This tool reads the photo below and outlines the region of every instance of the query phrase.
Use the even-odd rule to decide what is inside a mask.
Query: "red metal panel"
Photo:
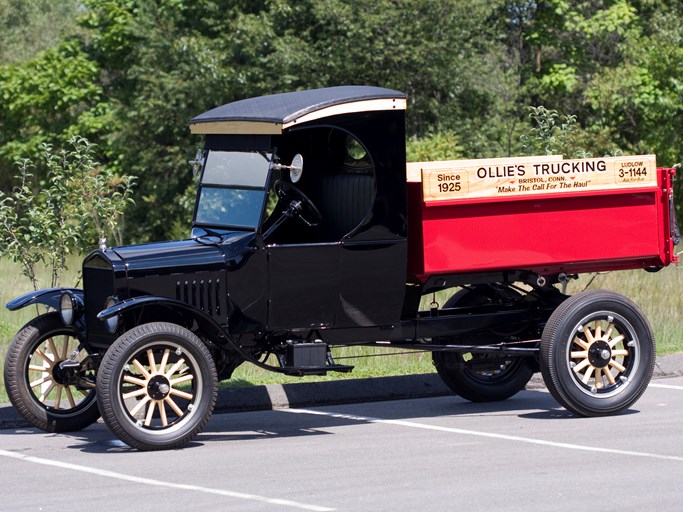
[[[532,198],[487,199],[426,205],[422,199],[421,183],[408,183],[408,194],[410,222],[410,251],[409,268],[412,276],[505,270],[532,270],[542,274],[613,270],[668,265],[672,259],[668,234],[668,196],[663,192],[669,181],[668,170],[659,169],[658,187],[620,191],[575,193],[562,196],[543,195]]]

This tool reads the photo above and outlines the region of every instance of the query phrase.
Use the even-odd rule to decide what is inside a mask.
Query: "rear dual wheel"
[[[609,291],[595,290],[578,294],[566,300],[553,312],[543,331],[540,355],[541,371],[547,387],[556,400],[568,410],[579,416],[601,416],[619,413],[631,407],[645,391],[653,374],[655,361],[655,344],[652,330],[646,318],[635,304],[625,297]]]
[[[534,372],[522,357],[509,357],[503,358],[494,354],[442,352],[433,352],[433,359],[437,372],[445,383],[454,393],[467,400],[475,402],[484,402],[501,401],[511,397],[523,389],[532,377]]]
[[[488,402],[504,400],[523,390],[535,372],[529,365],[525,357],[502,357],[496,354],[476,353],[464,353],[445,351],[434,351],[432,356],[437,372],[443,381],[453,392],[461,397],[474,402]],[[490,303],[495,300],[480,287],[459,290],[445,303],[444,308],[478,306]],[[517,300],[520,294],[510,288],[500,288],[497,292],[499,300]],[[490,342],[500,341],[501,337],[491,334]]]
[[[208,422],[215,404],[217,392],[217,378],[215,365],[207,346],[191,332],[175,324],[156,322],[135,327],[117,339],[104,356],[98,373],[97,384],[98,403],[104,419],[113,433],[128,445],[140,450],[157,450],[179,448],[192,441]]]

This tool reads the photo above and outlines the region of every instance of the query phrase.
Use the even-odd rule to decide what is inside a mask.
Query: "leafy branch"
[[[99,238],[111,236],[117,244],[121,244],[123,235],[120,226],[126,207],[133,202],[132,193],[136,178],[132,176],[118,176],[95,160],[93,144],[81,137],[72,137],[69,142],[71,149],[56,151],[50,144],[44,144],[42,159],[48,170],[46,181],[38,184],[34,182],[31,170],[36,167],[30,159],[23,158],[16,161],[19,172],[14,178],[17,182],[10,194],[0,193],[0,256],[6,256],[20,264],[23,273],[31,282],[35,291],[39,286],[36,269],[39,264],[47,265],[51,272],[51,287],[58,286],[67,267],[66,259],[69,254],[82,253],[92,248]]]
[[[573,115],[562,115],[556,110],[550,110],[541,105],[536,107],[529,107],[530,112],[529,117],[532,123],[529,133],[521,136],[522,148],[524,152],[530,155],[538,155],[561,154],[567,157],[585,158],[590,156],[587,152],[576,149],[576,138],[579,127],[577,117]]]

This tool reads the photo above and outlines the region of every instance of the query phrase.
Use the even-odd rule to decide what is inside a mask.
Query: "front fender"
[[[173,299],[163,297],[149,296],[143,296],[124,300],[114,305],[99,312],[96,317],[100,320],[104,320],[117,315],[121,315],[146,306],[160,306],[186,313],[193,317],[196,321],[201,331],[215,343],[221,346],[225,346],[231,343],[225,330],[213,319],[202,311],[183,302]]]
[[[6,304],[6,308],[11,311],[15,311],[34,304],[43,304],[58,311],[60,298],[63,292],[68,291],[74,294],[83,301],[84,294],[82,289],[70,288],[50,288],[29,292],[14,299]]]

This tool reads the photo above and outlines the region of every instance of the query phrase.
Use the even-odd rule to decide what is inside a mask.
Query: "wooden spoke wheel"
[[[117,436],[132,447],[142,450],[153,450],[177,448],[190,442],[202,429],[208,421],[215,404],[217,389],[216,367],[207,347],[191,332],[175,324],[159,323],[150,323],[132,329],[119,338],[109,349],[103,359],[97,385],[101,410],[106,423]]]
[[[5,363],[4,376],[6,389],[11,402],[22,417],[35,427],[48,432],[78,431],[97,421],[99,414],[95,393],[95,366],[89,355],[81,346],[74,327],[65,327],[57,313],[49,313],[35,318],[25,325],[17,334],[9,347]],[[73,364],[62,365],[65,361]]]
[[[637,307],[628,299],[613,292],[597,290],[575,295],[560,305],[551,316],[543,332],[541,348],[541,368],[546,385],[561,405],[579,416],[597,416],[618,413],[630,407],[644,392],[653,374],[655,359],[655,342],[649,323]]]

